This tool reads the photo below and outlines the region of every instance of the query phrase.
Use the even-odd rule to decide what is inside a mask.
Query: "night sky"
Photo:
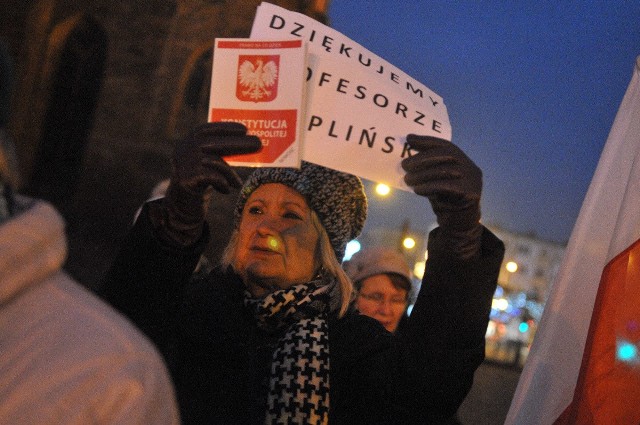
[[[635,60],[640,53],[640,1],[581,1],[553,2],[460,1],[398,2],[375,0],[332,0],[329,9],[330,25],[419,80],[445,99],[453,131],[453,139],[484,171],[483,221],[516,232],[530,232],[543,239],[563,243],[568,240],[618,108],[630,81]],[[435,219],[426,200],[411,193],[396,191],[383,202],[370,193],[370,217],[366,226],[399,225],[407,218],[413,230],[427,229]]]

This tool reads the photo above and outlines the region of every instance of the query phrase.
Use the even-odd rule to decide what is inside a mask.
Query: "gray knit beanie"
[[[305,198],[310,208],[315,211],[327,233],[337,259],[341,261],[344,255],[346,244],[359,235],[364,225],[367,213],[367,200],[361,180],[355,176],[303,161],[300,169],[290,168],[257,168],[246,180],[237,200],[235,214],[236,226],[238,225],[243,208],[250,194],[260,185],[270,183],[281,183],[294,189]]]

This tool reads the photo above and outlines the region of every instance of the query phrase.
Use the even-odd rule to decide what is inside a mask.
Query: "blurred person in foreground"
[[[389,248],[379,246],[366,248],[357,252],[347,261],[343,262],[343,268],[353,283],[356,295],[355,300],[355,308],[361,313],[377,320],[391,333],[395,332],[406,313],[412,289],[411,272],[403,254]]]
[[[170,378],[164,362],[151,342],[124,317],[75,281],[62,270],[67,252],[64,220],[49,203],[13,194],[13,189],[18,176],[12,146],[6,132],[0,130],[0,423],[15,425],[156,424],[179,425],[179,414]]]
[[[172,174],[165,198],[146,203],[103,282],[102,294],[151,337],[167,358],[174,378],[184,424],[332,424],[438,423],[454,413],[470,389],[474,372],[484,358],[484,338],[504,245],[480,223],[481,171],[456,145],[437,138],[409,135],[407,139],[413,154],[402,162],[407,184],[430,201],[441,226],[431,233],[429,264],[412,315],[400,331],[392,336],[378,321],[350,310],[354,288],[340,265],[347,243],[359,235],[366,217],[367,202],[361,180],[354,176],[305,162],[301,168],[258,168],[243,182],[222,157],[258,151],[262,144],[239,123],[221,122],[201,125],[177,145],[172,161]],[[201,279],[193,281],[193,272],[212,230],[205,221],[208,207],[216,208],[217,200],[233,188],[241,187],[233,217],[228,217],[234,229],[222,262]]]

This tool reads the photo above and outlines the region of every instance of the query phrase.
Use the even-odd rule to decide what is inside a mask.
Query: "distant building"
[[[498,282],[505,290],[512,292],[525,292],[528,298],[544,302],[548,296],[548,291],[558,272],[567,245],[540,239],[530,234],[516,233],[494,226],[488,226],[505,243],[505,254],[503,264],[500,271]],[[515,263],[516,267],[515,271],[509,271],[507,266],[510,262]]]
[[[529,234],[512,232],[499,227],[488,226],[505,244],[505,257],[499,275],[498,282],[507,292],[520,293],[525,293],[528,299],[544,303],[547,297],[548,292],[559,270],[566,246],[557,242],[546,241]],[[437,225],[435,223],[430,228],[420,231],[407,228],[395,227],[379,227],[366,232],[358,238],[363,246],[380,245],[398,249],[399,252],[403,252],[417,277],[421,278],[420,268],[425,260],[426,246],[428,232]],[[408,249],[403,247],[402,242],[405,237],[412,237],[415,241],[415,247]],[[517,269],[509,272],[506,265],[510,262],[515,263]]]

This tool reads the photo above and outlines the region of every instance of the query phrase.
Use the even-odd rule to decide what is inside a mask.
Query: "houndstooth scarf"
[[[329,356],[328,315],[339,308],[340,299],[339,288],[335,279],[322,278],[311,282],[276,291],[260,299],[251,298],[249,293],[245,293],[245,305],[252,310],[258,322],[258,327],[268,332],[285,330],[284,334],[279,340],[273,353],[266,409],[265,424],[327,424],[329,409]]]

